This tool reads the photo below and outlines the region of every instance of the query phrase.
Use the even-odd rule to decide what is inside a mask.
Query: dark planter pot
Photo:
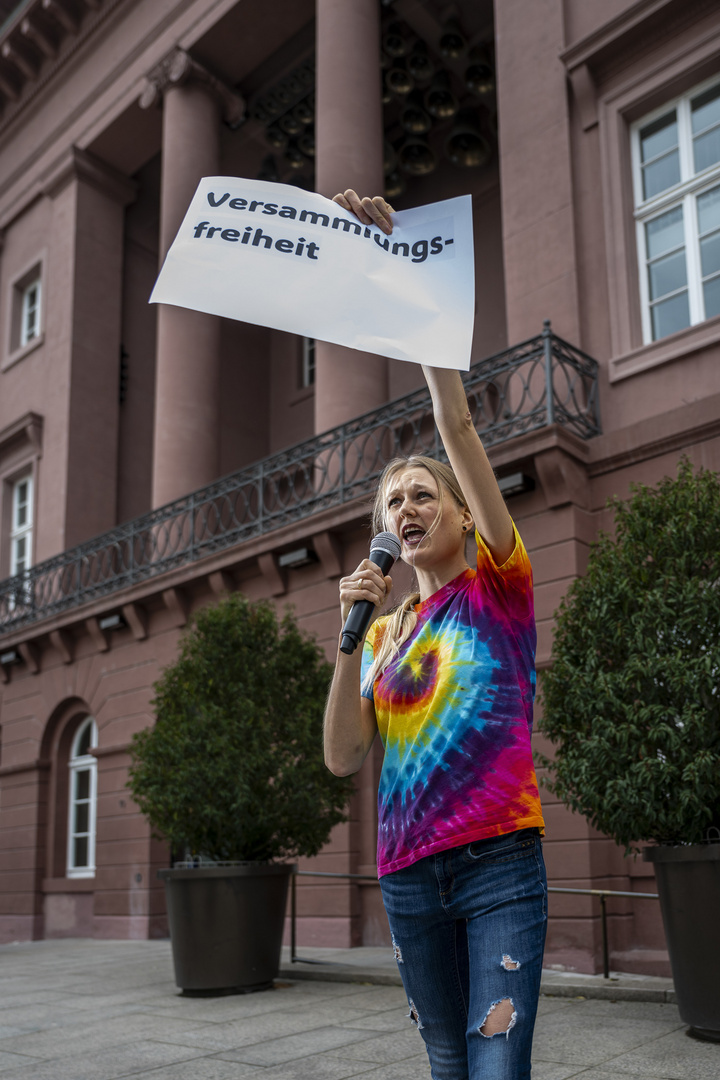
[[[681,1017],[690,1026],[692,1035],[714,1041],[720,1041],[720,899],[720,844],[661,846],[645,848],[642,857],[654,866],[677,1001]]]
[[[157,874],[164,881],[176,982],[187,994],[249,992],[269,987],[279,970],[289,880],[295,866],[289,864],[270,864],[248,863],[235,866],[162,869]]]

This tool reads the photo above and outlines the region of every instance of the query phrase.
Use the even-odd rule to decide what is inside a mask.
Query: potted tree
[[[278,973],[289,877],[295,868],[286,860],[318,853],[334,825],[343,820],[353,782],[333,776],[324,766],[322,755],[322,713],[332,670],[315,642],[302,634],[290,612],[280,620],[268,603],[251,603],[236,593],[216,605],[200,610],[182,641],[179,656],[155,685],[156,724],[133,736],[129,791],[154,830],[184,861],[158,873],[164,880],[177,985],[188,993],[244,991],[268,986]]]
[[[656,488],[634,485],[629,501],[610,500],[615,513],[615,536],[602,535],[591,551],[587,575],[572,584],[557,614],[551,669],[543,675],[543,732],[554,744],[554,757],[537,756],[548,772],[545,783],[562,801],[631,852],[647,841],[642,857],[654,864],[671,964],[681,1017],[700,1038],[720,1039],[720,811],[720,484],[716,473],[694,468],[684,457],[676,479],[664,478]]]

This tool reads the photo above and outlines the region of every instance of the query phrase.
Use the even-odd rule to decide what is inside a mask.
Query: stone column
[[[152,500],[156,507],[214,481],[219,474],[220,321],[217,317],[167,305],[158,305],[155,419]],[[241,115],[241,102],[181,50],[177,50],[148,77],[149,83],[139,103],[146,108],[163,99],[163,125],[160,245],[161,261],[174,238],[201,177],[218,174],[221,110],[228,114],[228,102]]]
[[[45,446],[43,491],[44,528],[53,535],[52,550],[63,550],[112,528],[117,522],[117,471],[119,415],[118,368],[120,355],[124,209],[136,195],[135,183],[90,154],[73,146],[44,181],[44,193],[53,201],[47,260],[47,337],[45,349],[59,407],[67,418],[63,435]]]
[[[351,186],[362,195],[383,194],[383,139],[380,62],[380,10],[377,0],[316,0],[317,31],[316,52],[317,82],[316,105],[316,183],[318,192],[329,197]],[[318,341],[316,348],[315,431],[319,433],[384,403],[388,394],[388,363],[385,358]]]

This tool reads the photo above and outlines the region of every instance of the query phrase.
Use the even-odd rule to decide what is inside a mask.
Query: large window
[[[93,717],[88,717],[81,725],[73,740],[69,763],[69,810],[67,864],[67,877],[72,878],[86,878],[95,876],[95,844],[97,789],[97,758],[90,752],[97,744],[97,727]]]
[[[649,343],[720,314],[720,80],[701,85],[634,124],[632,131],[633,166],[644,341]]]

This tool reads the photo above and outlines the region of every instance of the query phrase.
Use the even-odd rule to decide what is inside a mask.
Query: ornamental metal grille
[[[433,419],[429,393],[425,388],[267,458],[58,555],[0,583],[0,635],[122,590],[330,508],[370,496],[387,461],[399,455],[422,454],[439,458],[445,456]],[[558,424],[585,440],[599,433],[597,362],[552,333],[547,322],[542,334],[476,364],[463,378],[474,423],[487,448],[549,425]]]

